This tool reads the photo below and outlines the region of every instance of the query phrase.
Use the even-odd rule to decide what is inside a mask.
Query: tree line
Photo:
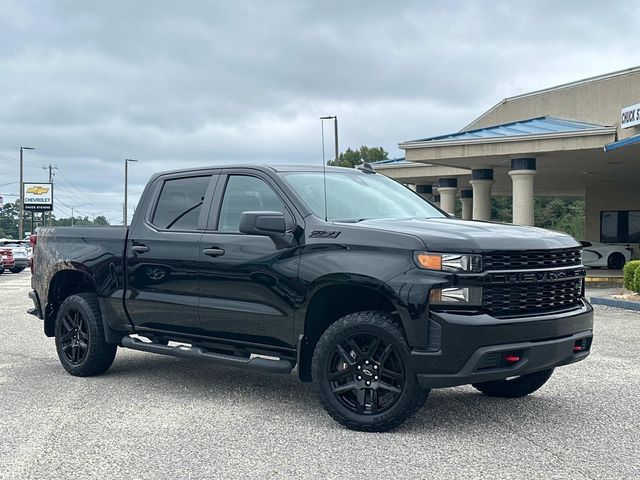
[[[0,210],[0,237],[5,238],[12,238],[17,239],[19,231],[19,201],[12,203],[6,203]],[[108,220],[102,215],[91,219],[86,216],[75,216],[72,218],[56,217],[55,214],[52,218],[52,226],[91,225],[98,225],[102,226],[109,225]],[[29,231],[31,224],[31,212],[24,211],[23,219],[25,231]],[[47,226],[48,224],[48,212],[47,214]]]

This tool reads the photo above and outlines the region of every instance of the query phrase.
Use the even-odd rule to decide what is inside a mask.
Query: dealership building
[[[463,219],[491,220],[491,196],[512,196],[513,224],[534,225],[534,196],[580,196],[585,198],[585,240],[608,243],[632,244],[636,258],[640,253],[640,66],[504,99],[458,132],[403,142],[398,146],[405,151],[405,158],[379,162],[373,166],[377,171],[414,187],[417,192],[439,204],[447,212],[454,213],[457,202],[461,202]]]

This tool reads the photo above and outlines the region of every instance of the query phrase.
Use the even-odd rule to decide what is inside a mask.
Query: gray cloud
[[[0,1],[0,185],[17,181],[17,150],[22,143],[38,147],[27,155],[26,178],[42,180],[46,172],[39,167],[52,163],[60,168],[55,192],[62,202],[86,214],[99,211],[116,220],[120,216],[124,157],[141,159],[131,170],[132,205],[152,171],[224,161],[247,162],[319,162],[321,152],[319,115],[339,114],[341,146],[382,145],[393,155],[400,155],[397,142],[456,130],[506,96],[636,65],[638,61],[632,33],[640,12],[636,2],[609,2],[446,2],[152,1],[125,2],[39,1]],[[0,186],[0,193],[17,193],[17,184]],[[61,204],[57,215],[67,215],[69,209]]]

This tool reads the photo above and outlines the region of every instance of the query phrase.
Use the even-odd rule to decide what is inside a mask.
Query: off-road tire
[[[340,424],[350,429],[371,432],[382,432],[391,430],[399,426],[426,402],[429,391],[421,388],[418,384],[411,360],[410,351],[402,331],[389,314],[375,311],[366,311],[347,315],[339,319],[326,330],[315,347],[312,364],[313,379],[322,405],[329,414]],[[371,338],[380,338],[383,345],[391,345],[396,363],[401,361],[404,372],[402,387],[395,400],[387,410],[383,410],[379,413],[357,413],[348,409],[334,394],[332,383],[329,378],[332,363],[339,344],[354,335],[371,335]],[[370,409],[373,402],[373,393],[369,391]],[[380,395],[376,390],[375,397],[376,406]],[[382,386],[384,373],[380,373],[380,382]],[[379,372],[385,372],[382,363]],[[352,381],[348,373],[346,382]]]
[[[520,376],[516,378],[507,380],[499,380],[473,384],[474,388],[489,396],[507,398],[517,398],[525,396],[534,392],[543,386],[549,379],[555,369],[548,369],[542,371]]]
[[[55,330],[55,340],[58,356],[62,365],[71,375],[84,377],[98,375],[107,371],[114,361],[118,345],[106,342],[98,300],[95,294],[82,293],[70,296],[64,300],[57,312]],[[69,336],[69,318],[74,316],[79,313],[82,317],[82,329],[85,333],[79,341],[87,345],[84,354],[76,363],[69,357],[69,343],[64,339]]]

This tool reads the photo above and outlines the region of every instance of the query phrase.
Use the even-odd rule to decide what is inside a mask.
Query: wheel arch
[[[44,311],[44,327],[45,335],[49,337],[54,337],[56,316],[60,306],[65,299],[72,295],[82,293],[92,293],[97,294],[97,287],[93,278],[90,274],[84,271],[75,269],[59,269],[52,277],[49,283]]]
[[[306,302],[300,310],[300,316],[298,324],[298,374],[301,380],[306,382],[312,380],[311,367],[313,352],[318,341],[329,326],[343,316],[360,311],[382,311],[392,314],[404,334],[405,334],[396,296],[391,288],[378,279],[361,275],[340,276],[338,279],[331,275],[319,280],[311,289]]]

